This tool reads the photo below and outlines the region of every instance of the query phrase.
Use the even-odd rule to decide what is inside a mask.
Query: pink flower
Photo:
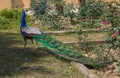
[[[111,38],[114,39],[116,38],[116,34],[115,33],[111,35]]]
[[[79,0],[79,1],[82,5],[83,0]]]
[[[120,34],[120,32],[115,32],[115,34]]]
[[[61,8],[58,4],[56,7],[57,12],[58,11],[62,10],[61,9]]]
[[[112,12],[112,14],[117,14],[114,12]]]
[[[109,23],[107,21],[103,21],[103,24],[106,25]]]

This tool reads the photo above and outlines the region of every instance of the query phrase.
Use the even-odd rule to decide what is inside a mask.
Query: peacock
[[[25,43],[24,42],[24,46],[23,50],[25,50],[27,44],[27,40],[30,39],[33,44],[34,42],[33,41],[33,37],[32,36],[37,34],[41,34],[41,33],[38,28],[32,27],[30,27],[26,26],[26,22],[25,19],[26,15],[26,11],[24,10],[22,10],[21,20],[20,27],[20,31]]]
[[[89,66],[95,66],[93,67],[101,65],[103,64],[104,65],[106,64],[102,61],[99,61],[99,60],[87,57],[83,55],[82,54],[80,51],[76,51],[74,48],[70,47],[69,47],[65,44],[60,41],[53,38],[49,35],[41,31],[37,28],[33,27],[30,27],[26,26],[25,17],[26,17],[26,12],[24,10],[22,11],[21,20],[20,31],[22,35],[25,42],[24,46],[24,50],[27,44],[27,39],[30,39],[32,42],[33,44],[33,38],[37,44],[41,46],[41,45],[47,49],[51,51],[48,52],[50,52],[56,56],[62,59],[66,59],[72,61],[78,62]]]

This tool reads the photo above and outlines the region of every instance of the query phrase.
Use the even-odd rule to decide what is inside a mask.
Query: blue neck
[[[20,28],[25,27],[26,27],[26,23],[25,19],[26,15],[25,11],[23,9],[21,19]]]

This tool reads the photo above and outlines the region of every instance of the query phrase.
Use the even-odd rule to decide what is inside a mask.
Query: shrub
[[[21,16],[21,13],[22,9],[5,9],[1,11],[0,12],[0,23],[1,21],[0,25],[0,29],[12,29],[19,28]],[[30,19],[31,21],[30,17],[32,16],[27,16],[26,20],[28,25],[31,25],[32,21],[31,23]]]
[[[21,11],[22,10],[17,9],[13,9],[7,10],[9,9],[5,9],[0,12],[0,16],[1,16],[7,19],[19,19],[21,14],[20,10]]]

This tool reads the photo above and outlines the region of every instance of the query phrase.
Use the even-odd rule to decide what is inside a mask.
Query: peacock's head
[[[25,13],[28,15],[34,15],[36,13],[31,9],[24,9]]]

